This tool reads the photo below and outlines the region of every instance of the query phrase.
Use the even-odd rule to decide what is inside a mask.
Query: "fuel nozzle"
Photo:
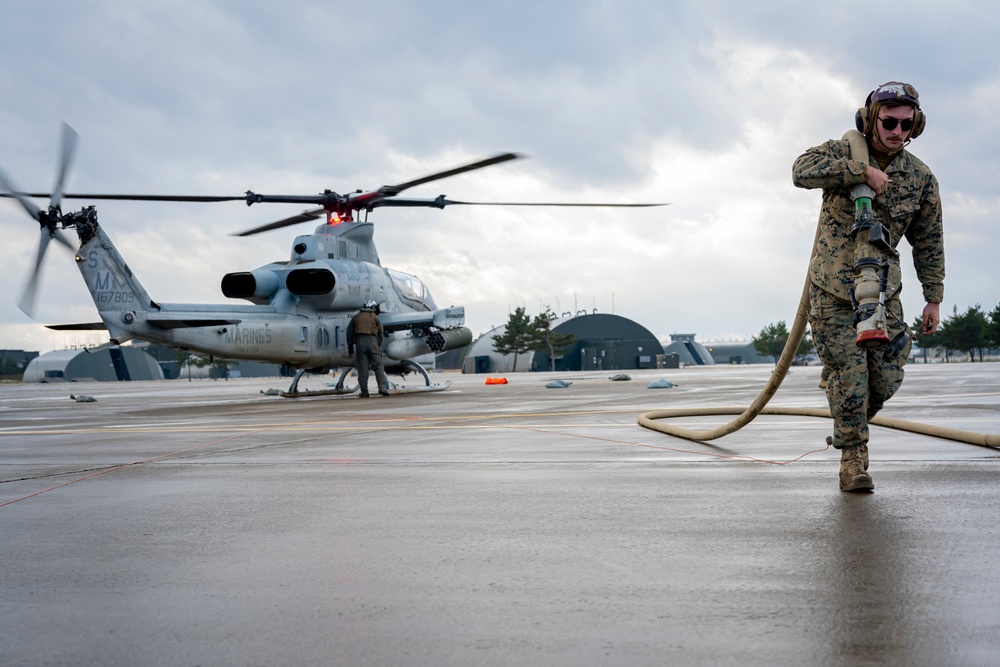
[[[857,334],[856,346],[868,349],[877,349],[889,343],[887,331],[887,320],[885,310],[885,297],[888,274],[888,261],[873,257],[861,257],[855,262],[856,280],[851,292],[852,305],[855,309],[854,320]]]
[[[877,349],[889,344],[885,306],[888,283],[889,262],[884,258],[885,252],[891,248],[891,239],[888,231],[875,214],[870,203],[876,192],[866,185],[858,185],[852,191],[851,196],[855,203],[855,223],[851,231],[855,241],[855,260],[854,269],[856,274],[854,287],[850,291],[852,305],[855,311],[854,322],[857,331],[856,346],[867,349]]]

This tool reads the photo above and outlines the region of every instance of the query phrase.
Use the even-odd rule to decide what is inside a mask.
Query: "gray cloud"
[[[503,321],[509,305],[578,302],[626,314],[657,332],[753,333],[769,322],[793,317],[818,208],[818,196],[790,186],[790,164],[799,152],[847,130],[868,89],[888,79],[905,79],[919,87],[929,119],[928,131],[910,147],[939,175],[945,204],[949,267],[945,308],[1000,301],[990,270],[1000,243],[990,229],[998,211],[995,106],[1000,100],[996,12],[985,2],[930,3],[654,2],[459,3],[455,2],[119,2],[10,3],[0,46],[0,165],[25,189],[46,189],[52,184],[59,120],[69,121],[83,137],[69,190],[209,194],[367,189],[407,179],[502,150],[524,151],[533,159],[436,183],[411,194],[487,200],[635,200],[675,202],[670,208],[638,213],[520,210],[379,211],[377,238],[384,263],[422,275],[440,302],[464,303],[476,332]],[[101,219],[149,290],[164,301],[219,301],[220,275],[285,258],[294,234],[309,233],[308,225],[247,240],[226,234],[296,212],[290,208],[231,205],[104,204]],[[52,253],[40,299],[39,320],[92,320],[94,310],[66,253]],[[38,238],[18,208],[0,203],[0,227],[9,240],[0,278],[17,293]],[[15,310],[12,297],[0,304],[0,344],[11,347],[45,345],[44,333]],[[920,308],[913,277],[906,287],[908,316]]]

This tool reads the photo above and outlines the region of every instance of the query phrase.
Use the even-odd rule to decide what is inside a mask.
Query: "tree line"
[[[980,304],[968,307],[962,314],[955,305],[952,316],[943,320],[942,324],[933,335],[920,334],[920,317],[916,318],[912,328],[914,332],[914,341],[923,351],[925,362],[927,350],[940,347],[946,351],[945,361],[949,360],[947,351],[960,351],[968,354],[971,361],[976,361],[977,353],[979,362],[983,361],[984,350],[1000,348],[1000,303],[989,312],[984,312]]]
[[[532,318],[526,312],[524,307],[518,307],[509,316],[504,333],[493,338],[493,350],[501,355],[514,354],[513,371],[516,371],[518,355],[531,351],[548,353],[550,359],[551,371],[555,370],[556,357],[578,341],[574,334],[561,334],[553,332],[552,323],[559,317],[549,308]]]
[[[945,362],[949,351],[958,351],[966,353],[972,361],[983,361],[984,350],[1000,348],[1000,303],[991,311],[986,313],[978,303],[961,312],[954,305],[952,317],[944,318],[936,333],[928,335],[920,333],[922,317],[918,316],[911,326],[913,341],[921,350],[926,362],[928,350],[940,348],[945,349]],[[772,356],[776,363],[790,335],[784,321],[765,326],[753,340],[754,348],[761,356]],[[813,347],[808,332],[796,352],[800,355],[808,353]]]

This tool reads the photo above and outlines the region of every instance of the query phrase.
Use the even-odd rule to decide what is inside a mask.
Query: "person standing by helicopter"
[[[378,316],[379,306],[374,300],[369,300],[352,319],[347,330],[348,353],[355,355],[361,397],[369,397],[368,386],[369,371],[374,372],[378,388],[378,394],[389,395],[388,384],[383,366],[381,348],[384,336],[383,326]]]

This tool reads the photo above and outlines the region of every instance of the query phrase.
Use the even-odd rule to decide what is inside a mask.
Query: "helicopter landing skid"
[[[327,383],[330,389],[316,390],[298,390],[299,379],[305,374],[304,370],[298,370],[288,391],[280,392],[280,396],[287,398],[295,398],[319,396],[344,395],[355,393],[359,389],[358,385],[348,386],[345,383],[349,376],[357,370],[353,366],[342,371],[336,383]],[[450,380],[440,383],[432,383],[429,374],[420,364],[411,360],[403,360],[399,364],[406,371],[419,373],[424,381],[424,385],[403,385],[389,381],[388,388],[389,395],[398,395],[414,393],[425,393],[443,391],[449,388],[453,384]]]
[[[388,391],[390,395],[398,395],[414,393],[424,393],[442,391],[447,390],[453,383],[449,380],[442,383],[432,383],[422,386],[412,386],[398,385],[389,381],[389,386]]]
[[[413,372],[419,373],[422,377],[425,383],[424,385],[407,386],[389,382],[388,390],[390,395],[397,395],[413,393],[423,393],[441,391],[448,389],[452,383],[450,380],[440,383],[432,383],[426,370],[418,363],[412,360],[407,359],[402,361],[398,364],[403,367],[405,373],[407,368]]]
[[[287,398],[297,398],[317,396],[340,395],[345,395],[353,393],[357,391],[357,386],[356,388],[337,390],[338,389],[316,390],[307,390],[291,392],[292,391],[286,391],[280,392],[280,396]]]
[[[306,371],[300,368],[296,373],[288,391],[282,391],[279,395],[286,398],[296,398],[316,396],[343,395],[353,393],[358,390],[358,386],[350,387],[344,387],[344,380],[348,374],[353,369],[347,369],[342,375],[334,387],[330,389],[318,390],[299,390],[298,385],[299,381]]]

